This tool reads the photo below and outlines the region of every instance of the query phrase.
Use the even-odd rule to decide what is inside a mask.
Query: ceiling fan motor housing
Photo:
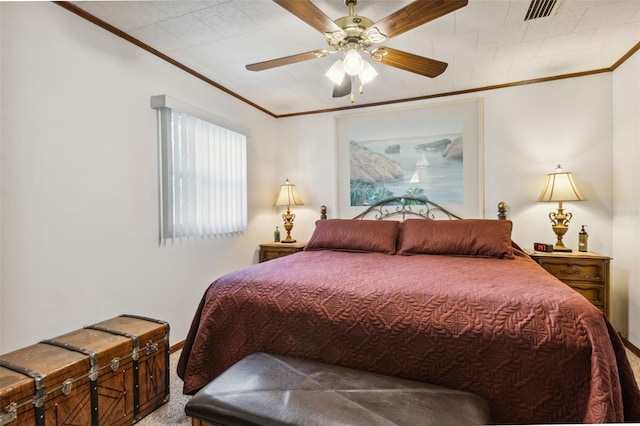
[[[359,44],[364,50],[376,42],[367,37],[362,37],[366,30],[374,24],[372,20],[368,18],[360,16],[346,16],[336,19],[334,22],[343,30],[335,34],[327,35],[327,40],[330,45],[337,50],[344,48],[346,45]]]

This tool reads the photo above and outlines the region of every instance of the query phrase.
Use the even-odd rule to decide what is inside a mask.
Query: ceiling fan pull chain
[[[352,80],[352,84],[351,86],[352,88],[350,96],[350,102],[353,103],[355,102],[354,87],[353,83],[355,82],[355,76],[350,76],[351,80]]]

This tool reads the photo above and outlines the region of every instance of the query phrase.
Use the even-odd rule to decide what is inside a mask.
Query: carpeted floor
[[[640,386],[640,358],[631,352],[632,351],[627,350],[628,357],[631,365],[633,369],[636,380],[636,381]]]
[[[170,380],[170,398],[169,402],[165,404],[136,424],[140,426],[187,426],[191,424],[191,420],[184,413],[184,407],[190,396],[182,395],[182,382],[176,373],[176,366],[181,351],[177,351],[170,355],[170,371],[171,375]],[[640,383],[640,359],[627,349],[627,353],[635,375],[637,383]]]

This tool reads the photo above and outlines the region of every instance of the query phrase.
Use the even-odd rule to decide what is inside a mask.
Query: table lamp
[[[564,212],[563,207],[563,201],[585,201],[586,197],[582,194],[575,184],[572,178],[571,172],[565,172],[559,164],[558,165],[555,172],[548,174],[545,186],[537,201],[540,202],[558,202],[558,208],[556,212],[550,212],[549,217],[551,221],[553,230],[557,237],[557,241],[553,248],[553,251],[568,252],[573,251],[563,245],[563,235],[567,232],[569,223],[572,218],[572,213]]]
[[[304,205],[297,192],[296,185],[291,183],[287,178],[286,182],[280,186],[274,206],[287,206],[287,211],[282,216],[284,223],[284,227],[287,233],[287,237],[280,242],[285,243],[293,243],[297,241],[291,238],[291,231],[293,227],[293,222],[296,215],[291,213],[290,208],[291,205]]]

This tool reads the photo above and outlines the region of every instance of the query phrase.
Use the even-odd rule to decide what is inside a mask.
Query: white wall
[[[611,219],[607,213],[612,207],[611,184],[611,74],[600,74],[592,76],[477,93],[466,96],[451,97],[429,102],[414,103],[410,105],[427,105],[461,99],[483,97],[484,104],[485,217],[496,218],[498,201],[507,201],[511,208],[510,217],[514,222],[514,238],[524,247],[531,247],[534,241],[556,242],[548,217],[549,212],[556,209],[557,204],[536,202],[545,182],[546,174],[553,171],[558,162],[572,172],[575,180],[588,199],[584,202],[565,203],[565,210],[573,212],[574,218],[564,242],[570,247],[577,248],[579,225],[586,224],[590,232],[589,246],[591,250],[606,253],[611,251]],[[334,121],[336,116],[349,114],[344,112],[294,117],[278,120],[278,138],[289,144],[289,158],[280,157],[282,169],[285,163],[297,165],[297,170],[288,172],[288,177],[306,191],[309,201],[304,210],[305,221],[300,220],[296,226],[299,238],[310,236],[319,205],[326,204],[329,208],[329,215],[335,217],[337,209],[336,151]],[[388,106],[369,109],[375,111],[395,107]]]
[[[640,252],[639,248],[640,234],[640,173],[639,169],[640,159],[640,53],[636,53],[613,73],[613,197],[614,201],[613,214],[613,256],[615,260],[613,264],[613,289],[616,305],[613,314],[616,321],[623,321],[628,316],[628,338],[636,347],[640,347]]]
[[[534,241],[554,243],[555,239],[547,214],[556,209],[558,204],[536,202],[545,182],[546,174],[553,171],[558,162],[567,170],[572,171],[576,183],[588,199],[584,202],[566,202],[564,206],[574,217],[564,241],[567,246],[577,249],[578,233],[581,224],[589,225],[589,250],[611,255],[612,249],[611,225],[612,193],[612,163],[611,74],[599,74],[586,77],[509,88],[402,105],[428,105],[455,100],[482,97],[484,101],[485,218],[496,218],[498,202],[505,201],[511,206],[510,217],[514,222],[513,238],[523,247],[531,248]],[[278,120],[278,138],[288,144],[288,158],[280,157],[280,169],[289,169],[288,177],[306,191],[306,207],[299,212],[294,232],[299,240],[310,237],[320,204],[328,205],[330,218],[337,215],[337,184],[335,129],[334,122],[336,115],[349,115],[348,111],[322,114],[287,118]],[[624,315],[615,315],[615,324],[621,332],[627,330],[627,320]],[[374,111],[399,107],[392,105],[368,109]],[[616,301],[613,309],[624,301]]]
[[[270,238],[275,212],[271,205],[277,184],[275,172],[275,119],[225,94],[127,42],[49,2],[2,3],[1,133],[2,151],[1,175],[2,191],[0,310],[0,352],[6,352],[125,312],[168,320],[172,327],[172,344],[183,339],[204,289],[216,276],[257,261],[257,244]],[[159,244],[156,114],[149,106],[149,96],[165,93],[253,130],[248,144],[249,180],[249,230],[239,236],[165,246]]]

